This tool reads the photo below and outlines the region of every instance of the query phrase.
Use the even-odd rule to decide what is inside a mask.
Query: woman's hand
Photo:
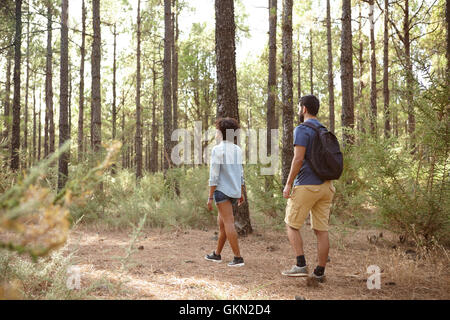
[[[244,195],[241,195],[241,197],[238,201],[238,206],[240,206],[243,202],[244,204],[245,200]]]
[[[211,211],[213,210],[212,203],[212,199],[208,199],[207,206],[208,210]]]

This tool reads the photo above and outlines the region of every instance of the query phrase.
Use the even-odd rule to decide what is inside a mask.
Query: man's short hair
[[[240,126],[237,120],[233,118],[227,117],[225,118],[221,118],[217,119],[215,124],[217,129],[222,133],[222,136],[224,140],[229,140],[234,137],[228,137],[226,136],[227,130],[233,130],[234,135],[234,131],[240,128]]]
[[[313,95],[307,95],[300,98],[300,105],[301,107],[305,106],[307,109],[308,113],[312,115],[312,116],[316,116],[318,113],[320,105],[320,103],[317,97]]]

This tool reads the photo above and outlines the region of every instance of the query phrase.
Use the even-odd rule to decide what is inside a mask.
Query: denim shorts
[[[233,205],[235,205],[237,203],[238,199],[236,198],[232,198],[228,196],[222,192],[218,190],[215,190],[213,195],[215,203],[217,204],[220,203],[230,200],[232,204]]]

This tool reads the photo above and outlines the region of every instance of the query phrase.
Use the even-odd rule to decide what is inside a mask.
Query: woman
[[[210,170],[209,187],[209,197],[207,205],[208,210],[212,211],[212,201],[214,200],[218,209],[219,236],[216,250],[205,256],[206,260],[217,262],[222,262],[221,253],[227,239],[234,254],[234,259],[227,265],[231,267],[244,266],[244,261],[241,256],[238,241],[237,233],[234,225],[233,206],[237,201],[239,206],[245,201],[242,193],[244,182],[242,160],[242,149],[233,142],[235,134],[235,130],[239,129],[239,124],[234,118],[223,118],[216,121],[216,139],[219,143],[212,149]]]

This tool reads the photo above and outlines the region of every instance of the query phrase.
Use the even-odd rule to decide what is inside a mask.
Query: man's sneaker
[[[326,281],[326,278],[324,274],[320,276],[317,275],[313,272],[309,277],[308,275],[307,282],[307,286],[313,287],[317,287],[318,285],[318,283],[322,283]]]
[[[219,263],[222,262],[221,255],[217,255],[214,250],[212,253],[205,256],[205,259],[211,261]]]
[[[284,271],[283,270],[282,275],[293,277],[304,277],[308,276],[308,270],[307,266],[301,267],[295,265],[289,270]]]
[[[228,266],[233,267],[239,267],[244,266],[244,259],[241,257],[234,257],[233,262],[232,260],[229,264],[228,262]]]

